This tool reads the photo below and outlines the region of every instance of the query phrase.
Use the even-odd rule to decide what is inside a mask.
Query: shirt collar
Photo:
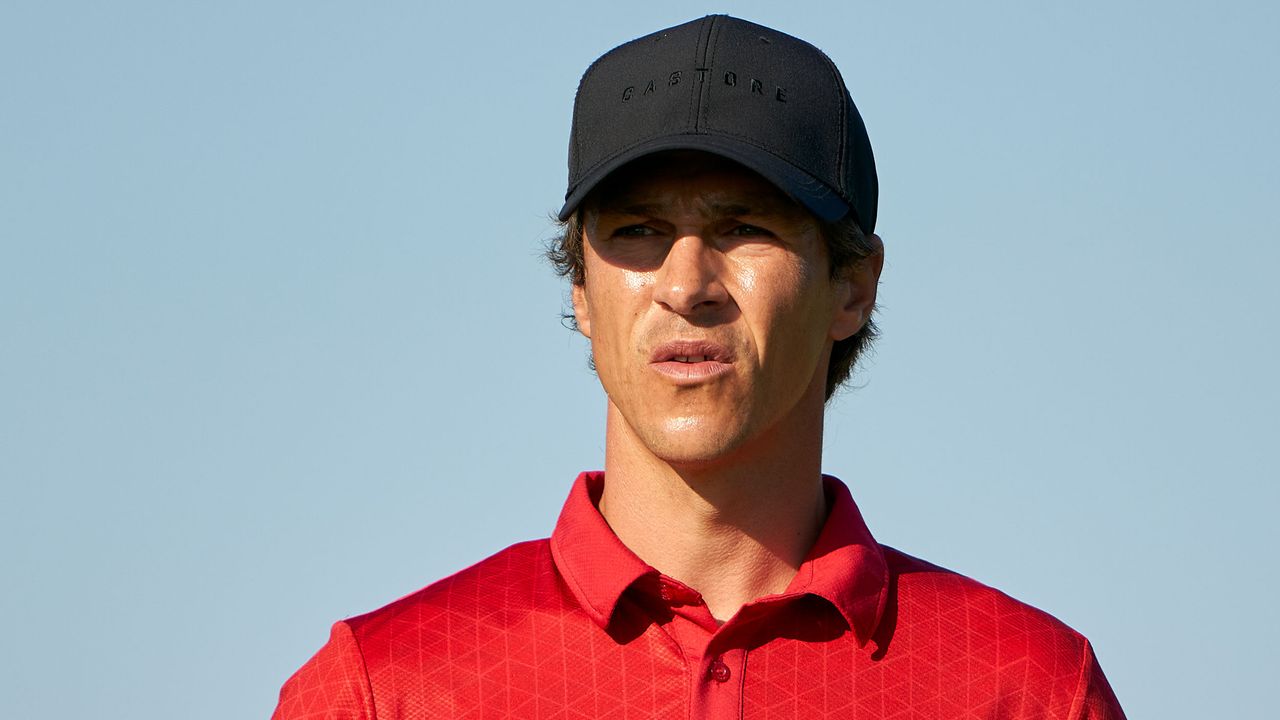
[[[619,540],[600,513],[597,506],[603,490],[604,472],[584,472],[577,477],[564,506],[550,540],[552,555],[558,569],[575,597],[594,622],[606,629],[623,593],[641,577],[659,574],[637,556]]]
[[[835,477],[823,475],[823,483],[830,510],[820,535],[783,595],[808,594],[824,598],[837,608],[855,634],[860,645],[866,644],[879,624],[888,596],[888,571],[882,548],[870,533],[847,487]]]
[[[853,630],[860,645],[865,645],[878,625],[888,595],[888,574],[883,552],[870,533],[846,486],[833,476],[822,477],[830,511],[820,535],[783,596],[815,595],[832,603]],[[603,488],[604,472],[585,472],[578,476],[561,513],[550,542],[553,558],[569,589],[594,622],[606,629],[624,592],[643,577],[658,575],[658,571],[646,564],[619,540],[596,508]]]

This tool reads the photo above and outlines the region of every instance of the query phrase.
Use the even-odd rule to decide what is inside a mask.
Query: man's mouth
[[[651,354],[650,367],[665,378],[679,385],[692,385],[702,383],[730,371],[732,366],[733,356],[727,346],[715,342],[702,340],[682,340],[666,342],[655,348]]]
[[[708,340],[675,340],[665,342],[653,348],[649,360],[654,363],[667,362],[693,363],[710,362],[729,363],[733,361],[732,353],[726,345]]]

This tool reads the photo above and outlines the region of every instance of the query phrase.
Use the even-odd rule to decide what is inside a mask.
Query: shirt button
[[[729,666],[720,659],[716,659],[711,665],[709,671],[711,678],[720,683],[728,682],[731,674]]]

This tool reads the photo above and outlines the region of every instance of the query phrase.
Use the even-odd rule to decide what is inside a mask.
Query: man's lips
[[[733,360],[732,352],[725,346],[716,342],[699,340],[693,341],[684,340],[667,342],[655,347],[651,354],[650,367],[663,376],[680,384],[695,384],[730,371]]]
[[[665,342],[654,348],[651,354],[650,362],[654,363],[673,362],[707,362],[730,363],[734,360],[727,346],[712,341],[700,340],[679,340]]]

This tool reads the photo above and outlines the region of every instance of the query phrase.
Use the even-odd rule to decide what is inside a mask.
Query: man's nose
[[[721,279],[723,258],[717,249],[700,234],[686,234],[676,238],[657,273],[654,292],[654,300],[674,313],[686,315],[723,304],[728,298],[728,293]]]

